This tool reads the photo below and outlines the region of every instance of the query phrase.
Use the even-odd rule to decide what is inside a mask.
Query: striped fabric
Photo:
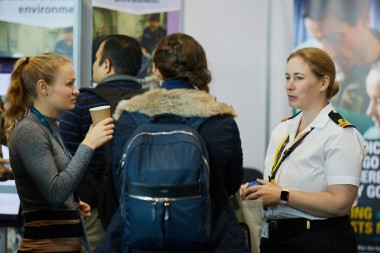
[[[80,252],[82,243],[82,229],[77,210],[69,211],[51,211],[47,210],[45,211],[39,211],[27,213],[24,214],[26,224],[25,225],[25,229],[18,252],[22,253],[27,252],[47,252],[54,253],[63,252],[67,253]]]
[[[77,98],[76,108],[70,111],[66,111],[62,116],[59,121],[59,130],[62,137],[64,141],[66,146],[72,155],[75,153],[79,145],[84,139],[92,122],[91,115],[90,117],[89,110],[90,108],[98,106],[106,105],[106,102],[101,100],[99,97],[92,93],[86,92],[79,94]],[[104,151],[103,147],[99,147],[101,148],[96,149],[93,157],[89,165],[89,169],[94,176],[95,174],[96,168],[103,164],[104,160]]]

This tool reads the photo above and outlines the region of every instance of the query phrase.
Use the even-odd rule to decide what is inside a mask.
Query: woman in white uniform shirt
[[[286,79],[286,90],[290,107],[302,110],[299,114],[280,123],[273,131],[267,151],[265,162],[264,178],[269,180],[258,180],[262,185],[247,188],[247,183],[241,187],[241,198],[246,199],[262,199],[265,207],[264,217],[263,236],[260,247],[262,253],[273,252],[305,252],[332,253],[357,252],[355,234],[350,222],[348,214],[356,201],[365,149],[365,143],[359,132],[336,112],[329,101],[339,90],[339,86],[335,79],[335,66],[328,54],[318,48],[303,48],[294,52],[289,56],[285,75]]]

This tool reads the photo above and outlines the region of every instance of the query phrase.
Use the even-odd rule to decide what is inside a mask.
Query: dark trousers
[[[300,219],[295,219],[292,226],[291,218],[285,221],[282,227],[280,219],[277,227],[275,231],[269,231],[269,238],[262,238],[260,248],[261,253],[325,253],[357,253],[357,246],[356,235],[348,217],[338,217],[340,218],[327,219],[333,222],[311,222],[309,229],[305,226],[300,226]]]

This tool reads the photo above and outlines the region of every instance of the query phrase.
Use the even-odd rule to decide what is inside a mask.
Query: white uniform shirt
[[[347,184],[359,186],[363,160],[365,152],[365,141],[356,128],[351,127],[343,128],[334,122],[328,115],[334,109],[329,103],[318,115],[311,124],[298,135],[296,140],[305,132],[310,131],[312,127],[314,128],[303,140],[296,148],[283,162],[279,168],[275,177],[276,183],[281,187],[306,192],[326,192],[328,185],[343,184]],[[279,124],[272,133],[265,160],[264,179],[268,179],[271,174],[275,156],[277,149],[289,133],[289,141],[284,150],[290,147],[295,140],[295,136],[301,119],[302,112],[295,117]],[[310,219],[320,219],[284,205],[268,207],[268,209],[265,213],[265,219],[301,218],[302,217]]]

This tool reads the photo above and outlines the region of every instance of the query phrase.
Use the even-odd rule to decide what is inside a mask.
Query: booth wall
[[[283,118],[290,115],[292,111],[288,108],[285,87],[285,74],[286,59],[292,48],[293,34],[293,1],[289,0],[284,1],[268,0],[236,0],[232,1],[222,0],[183,0],[183,32],[190,34],[203,45],[209,61],[209,65],[213,78],[210,91],[217,99],[233,106],[239,115],[236,119],[240,130],[244,156],[244,166],[262,170],[266,149],[270,134],[274,127]]]

